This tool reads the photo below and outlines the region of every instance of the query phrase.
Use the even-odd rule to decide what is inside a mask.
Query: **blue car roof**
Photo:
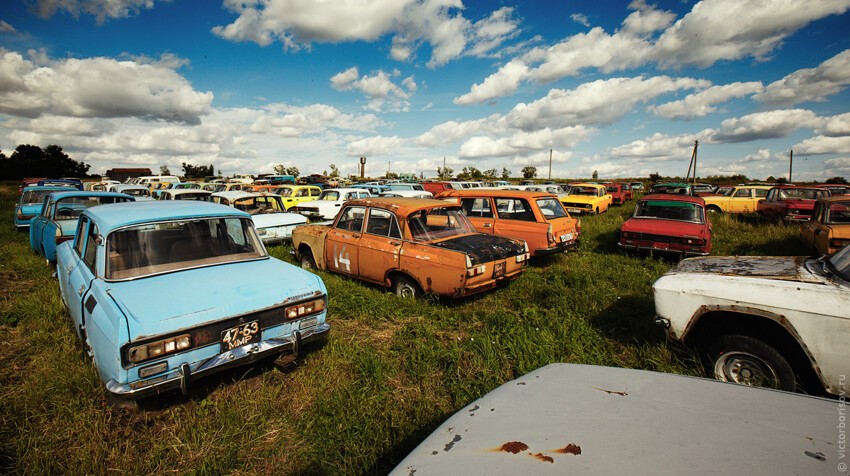
[[[184,219],[223,216],[234,216],[250,218],[249,214],[227,206],[208,202],[188,201],[143,201],[101,205],[87,209],[83,214],[91,216],[98,225],[101,234],[106,234],[119,227],[135,224],[176,219]]]
[[[72,191],[58,191],[50,194],[56,201],[69,197],[123,197],[121,198],[129,197],[135,199],[131,196],[126,194],[116,192],[94,191],[79,191],[76,190]]]
[[[22,193],[28,191],[50,190],[59,191],[79,191],[75,188],[73,188],[66,186],[57,185],[39,186],[35,185],[33,186],[27,186],[22,189]]]

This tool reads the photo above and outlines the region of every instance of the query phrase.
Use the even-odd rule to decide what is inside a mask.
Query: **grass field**
[[[377,288],[332,274],[320,273],[330,291],[329,318],[332,328],[328,341],[293,368],[280,370],[268,362],[207,379],[187,397],[173,394],[145,402],[140,412],[108,407],[102,383],[76,339],[49,268],[29,250],[27,234],[16,231],[11,220],[17,188],[6,183],[0,191],[0,283],[0,472],[47,474],[157,473],[238,474],[385,474],[449,415],[502,383],[548,363],[567,362],[635,368],[700,376],[703,371],[690,356],[673,353],[653,323],[652,283],[673,265],[671,261],[626,255],[616,248],[616,231],[633,209],[633,203],[582,220],[582,244],[577,252],[534,263],[516,282],[483,296],[452,302],[406,301]],[[803,255],[796,228],[763,224],[755,216],[714,216],[714,254]],[[271,254],[292,262],[287,245],[270,247]]]

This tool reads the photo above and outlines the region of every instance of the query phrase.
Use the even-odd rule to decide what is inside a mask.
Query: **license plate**
[[[499,262],[501,263],[496,263],[494,269],[494,275],[493,273],[494,278],[498,278],[504,276],[506,273],[506,262]]]
[[[221,351],[225,352],[244,345],[254,342],[259,341],[261,337],[261,333],[258,321],[252,321],[226,330],[221,332]]]
[[[582,209],[571,208],[567,210],[569,211],[567,212],[572,213],[583,213],[584,210]]]
[[[572,240],[573,238],[573,234],[571,233],[568,233],[561,235],[561,242],[567,242]]]

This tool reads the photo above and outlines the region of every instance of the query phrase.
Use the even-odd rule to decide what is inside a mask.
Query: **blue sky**
[[[415,0],[8,0],[0,13],[0,147],[8,156],[18,144],[59,145],[75,160],[87,162],[95,174],[114,167],[168,167],[179,174],[182,163],[214,165],[225,174],[271,172],[276,164],[298,167],[302,174],[326,172],[333,163],[345,174],[356,173],[359,156],[367,157],[367,175],[380,176],[388,170],[435,176],[437,167],[508,170],[517,177],[524,166],[537,166],[538,177],[548,177],[551,149],[553,178],[588,178],[596,170],[601,178],[686,174],[694,142],[699,140],[699,176],[744,174],[755,180],[789,175],[788,151],[794,150],[794,181],[850,176],[850,0],[728,0],[632,2]]]

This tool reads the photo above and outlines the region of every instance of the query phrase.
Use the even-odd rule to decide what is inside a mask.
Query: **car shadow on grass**
[[[400,462],[434,431],[437,427],[454,414],[454,412],[446,412],[433,418],[426,424],[420,426],[406,437],[395,444],[375,460],[374,463],[362,474],[371,475],[385,475],[392,471]],[[415,473],[416,469],[410,469],[409,474]],[[447,442],[451,440],[447,438]]]
[[[779,240],[771,240],[755,245],[741,244],[732,249],[732,255],[739,256],[748,256],[752,255],[759,256],[808,256],[812,253],[806,250],[799,238],[795,237],[787,237]]]
[[[654,319],[655,314],[654,303],[652,296],[626,296],[618,299],[614,304],[603,310],[590,319],[590,324],[608,338],[615,340],[628,345],[632,345],[636,342],[645,342],[651,344],[663,343],[665,339],[663,330],[656,325]]]

